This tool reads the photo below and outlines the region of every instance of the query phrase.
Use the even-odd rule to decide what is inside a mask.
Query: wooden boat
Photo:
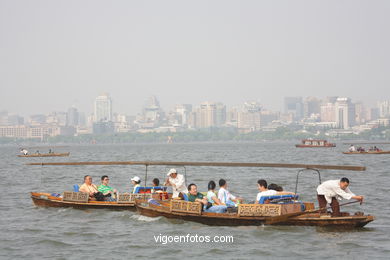
[[[43,154],[39,153],[23,155],[18,155],[18,157],[60,157],[69,156],[70,154],[70,152],[66,152],[68,153],[47,153]]]
[[[49,193],[35,192],[31,192],[31,197],[34,205],[41,207],[69,207],[79,209],[101,209],[124,210],[135,210],[135,199],[146,200],[152,198],[152,194],[128,194],[130,193],[119,194],[118,200],[113,202],[105,201],[92,201],[88,199],[88,194],[81,192],[64,192],[62,197],[58,197],[54,196]],[[157,198],[156,196],[153,197]]]
[[[142,215],[153,217],[163,216],[169,218],[179,219],[197,222],[209,225],[238,226],[261,225],[265,224],[276,225],[324,226],[328,227],[347,228],[362,227],[375,219],[373,216],[361,214],[349,215],[344,215],[340,217],[333,217],[328,214],[320,214],[318,210],[314,210],[314,203],[307,202],[303,203],[299,202],[295,202],[286,204],[239,204],[237,213],[213,213],[203,212],[201,204],[199,203],[177,200],[170,200],[166,201],[154,198],[153,196],[153,200],[147,200],[141,197],[141,199],[133,198],[129,207],[136,207],[138,212]],[[230,167],[270,167],[293,168],[300,168],[297,174],[295,193],[296,195],[297,191],[299,174],[307,170],[318,172],[319,181],[321,184],[321,178],[319,169],[338,170],[365,171],[365,167],[361,166],[335,165],[284,164],[274,163],[246,163],[224,162],[172,162],[150,161],[128,161],[110,162],[104,161],[102,162],[59,162],[37,163],[29,163],[28,165],[111,165],[143,165],[146,167],[145,176],[145,184],[147,179],[148,167],[154,165],[183,166],[207,166]],[[80,202],[64,203],[64,195],[61,202],[61,198],[52,198],[49,194],[32,193],[33,202],[37,205],[47,206],[49,205],[82,208],[90,206],[96,208],[98,204],[107,207],[111,207],[108,205],[115,205],[119,208],[118,202]],[[303,212],[301,205],[306,206]]]
[[[362,227],[374,220],[374,216],[358,214],[349,216],[333,217],[330,214],[310,213],[314,210],[307,210],[307,212],[297,213],[284,213],[286,217],[282,214],[283,205],[294,209],[294,204],[286,204],[282,205],[272,204],[239,204],[237,213],[215,213],[201,212],[201,203],[182,201],[176,201],[172,200],[169,202],[159,202],[160,205],[136,201],[136,205],[137,211],[142,215],[150,217],[157,217],[162,216],[167,218],[184,220],[196,222],[208,225],[227,226],[257,226],[266,224],[273,225],[313,226],[348,228]],[[314,203],[304,203],[313,207]],[[301,209],[299,204],[299,209],[295,206],[295,211]]]
[[[334,143],[330,143],[326,140],[318,139],[304,139],[300,142],[302,143],[294,145],[298,148],[327,148],[334,147],[337,145]]]
[[[361,152],[357,151],[353,152],[343,152],[343,154],[390,154],[390,151],[383,151],[379,150],[381,151],[365,151]]]

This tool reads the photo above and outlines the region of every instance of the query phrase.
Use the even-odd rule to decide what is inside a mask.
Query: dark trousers
[[[341,216],[340,212],[340,208],[338,200],[334,197],[332,197],[332,201],[331,201],[330,205],[332,209],[332,216]],[[325,208],[321,210],[320,213],[325,213],[327,212],[326,208],[327,206],[327,202],[324,195],[318,195],[317,193],[318,204],[319,202],[319,208]]]

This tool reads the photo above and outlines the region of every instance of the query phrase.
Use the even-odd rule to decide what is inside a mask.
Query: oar
[[[284,222],[290,218],[296,217],[301,215],[313,213],[317,212],[331,208],[331,206],[327,206],[329,207],[325,207],[317,209],[316,209],[300,212],[291,213],[273,217],[268,218],[265,220],[265,224],[274,224],[282,222]],[[342,204],[338,205],[340,206],[344,206],[346,205],[356,203],[361,201],[351,201],[353,202],[349,202]]]

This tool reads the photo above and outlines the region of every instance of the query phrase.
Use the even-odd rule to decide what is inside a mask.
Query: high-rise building
[[[320,114],[321,122],[335,122],[336,120],[336,107],[334,103],[325,103],[320,106]]]
[[[303,104],[302,97],[285,97],[284,104],[284,112],[287,114],[292,114],[294,119],[294,120],[298,121],[302,119],[304,110],[302,109],[304,108]]]
[[[67,114],[66,121],[67,126],[75,126],[79,125],[79,114],[77,108],[73,107],[72,107],[68,109]]]
[[[183,126],[187,126],[189,122],[189,118],[190,114],[192,111],[192,105],[190,104],[181,104],[175,106],[175,112],[178,117],[179,121],[179,124]]]
[[[197,110],[196,113],[196,124],[197,128],[219,127],[224,125],[226,121],[226,107],[225,105],[221,103],[211,102],[203,102]]]
[[[357,102],[354,104],[355,108],[355,121],[357,125],[359,125],[364,124],[367,120],[367,112],[363,103],[363,102],[359,101],[361,102]]]
[[[107,93],[106,93],[99,96],[95,99],[94,110],[94,122],[111,122],[112,120],[112,101],[110,97]]]
[[[137,115],[135,124],[136,123],[140,128],[155,128],[160,126],[161,125],[164,118],[164,113],[160,106],[159,102],[155,96],[151,96],[145,103],[145,104],[143,108],[142,113]]]
[[[320,110],[321,100],[318,99],[314,97],[307,97],[304,102],[303,106],[304,110],[304,117],[307,118],[311,117],[314,113],[314,115],[320,114]]]
[[[348,98],[338,98],[335,104],[336,115],[336,124],[338,128],[343,129],[348,129],[355,125],[355,108],[354,104],[352,104],[350,99]]]
[[[238,112],[237,123],[237,127],[245,131],[256,131],[260,130],[261,126],[261,106],[258,102],[252,101],[250,102],[245,102],[243,106],[241,111]]]
[[[379,103],[378,101],[379,117],[384,118],[390,117],[390,101],[380,101]]]

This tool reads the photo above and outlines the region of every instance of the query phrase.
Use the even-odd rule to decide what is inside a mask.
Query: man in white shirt
[[[218,195],[218,199],[225,205],[229,207],[237,207],[237,204],[241,202],[242,200],[242,198],[237,197],[230,193],[227,189],[228,185],[226,181],[227,180],[221,179],[219,181],[220,190],[219,188]]]
[[[339,203],[338,200],[345,199],[349,200],[351,199],[355,199],[363,203],[363,196],[357,196],[353,193],[352,193],[348,187],[349,185],[349,179],[344,177],[340,180],[329,180],[324,182],[317,187],[317,197],[320,208],[323,208],[320,213],[326,213],[326,207],[328,202],[331,206],[332,210],[332,216],[341,216]]]
[[[183,175],[177,173],[176,169],[170,169],[170,170],[167,175],[168,177],[165,182],[164,185],[168,186],[172,186],[173,193],[172,198],[176,198],[178,197],[180,192],[183,193],[188,193],[188,191],[185,183],[185,179]]]
[[[258,180],[258,190],[260,191],[257,195],[256,199],[255,204],[259,204],[262,196],[266,196],[283,195],[294,195],[294,193],[292,192],[279,192],[275,190],[268,190],[268,186],[266,180],[262,179]]]
[[[355,146],[353,145],[352,144],[349,148],[349,152],[355,152],[356,150]]]

